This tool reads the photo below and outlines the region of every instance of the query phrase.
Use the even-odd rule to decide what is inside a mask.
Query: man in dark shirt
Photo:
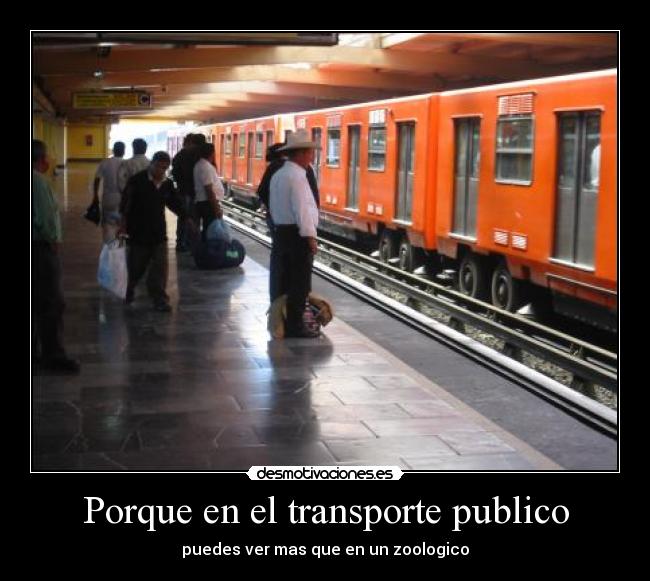
[[[127,234],[127,262],[128,280],[125,304],[133,303],[135,289],[139,281],[148,269],[147,288],[156,310],[168,313],[171,309],[166,289],[168,270],[167,241],[165,215],[165,206],[175,213],[180,221],[187,222],[188,215],[183,203],[172,181],[166,178],[166,172],[171,162],[169,155],[163,151],[156,152],[148,169],[134,175],[128,182],[123,194],[120,210],[122,217],[120,234]]]
[[[172,174],[173,178],[176,183],[184,204],[185,210],[190,214],[193,207],[195,194],[193,172],[195,165],[200,158],[199,150],[201,146],[206,143],[206,139],[204,135],[199,133],[195,134],[190,133],[186,137],[183,144],[183,148],[175,155],[172,164]],[[179,220],[177,228],[176,251],[182,252],[188,249],[188,241],[184,223]]]

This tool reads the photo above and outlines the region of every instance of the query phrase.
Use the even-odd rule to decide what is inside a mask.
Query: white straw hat
[[[286,145],[276,150],[277,152],[295,149],[321,149],[321,145],[310,140],[310,136],[306,129],[299,129],[296,131],[288,135],[286,141]]]

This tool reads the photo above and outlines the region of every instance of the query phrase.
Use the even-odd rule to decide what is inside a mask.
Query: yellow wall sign
[[[152,105],[152,101],[151,94],[144,92],[89,92],[85,93],[73,93],[73,108],[78,109],[150,109]]]

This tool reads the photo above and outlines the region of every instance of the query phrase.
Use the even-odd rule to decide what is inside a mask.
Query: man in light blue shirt
[[[59,254],[62,237],[61,223],[57,201],[51,187],[43,176],[49,169],[46,146],[42,141],[33,140],[32,151],[33,166],[32,183],[32,215],[33,219],[32,238],[32,281],[33,313],[35,321],[33,328],[33,345],[38,369],[68,373],[78,373],[80,368],[79,362],[67,356],[63,345],[63,313],[65,305],[63,295]]]

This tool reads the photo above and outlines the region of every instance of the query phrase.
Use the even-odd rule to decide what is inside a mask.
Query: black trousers
[[[274,229],[270,271],[270,286],[273,299],[287,293],[287,314],[286,331],[290,333],[301,330],[303,326],[303,315],[307,298],[311,289],[311,281],[313,257],[306,239],[300,236],[298,226],[290,226],[276,225]]]
[[[45,360],[51,360],[66,356],[63,341],[63,314],[65,306],[62,284],[61,263],[58,255],[49,243],[34,240],[32,258],[32,306],[34,315],[33,338],[34,352]]]
[[[279,279],[282,275],[281,266],[279,260],[280,253],[279,250],[279,246],[275,238],[275,225],[270,217],[270,214],[267,213],[266,220],[272,243],[270,255],[269,274],[269,287],[270,303],[283,294],[282,289],[288,285]]]
[[[169,298],[166,292],[166,287],[168,275],[168,254],[166,240],[165,242],[149,245],[132,243],[128,243],[126,256],[127,260],[128,281],[127,288],[127,298],[133,297],[137,284],[147,271],[147,290],[154,303],[168,302]]]
[[[177,223],[176,234],[176,243],[177,247],[182,248],[186,248],[188,245],[188,235],[187,228],[186,224],[184,220],[178,219]],[[189,212],[193,205],[193,199],[186,195],[181,195],[184,205],[185,212]]]
[[[207,201],[201,201],[194,204],[194,214],[200,224],[202,241],[206,242],[206,235],[208,226],[216,219],[216,214],[213,205]]]

